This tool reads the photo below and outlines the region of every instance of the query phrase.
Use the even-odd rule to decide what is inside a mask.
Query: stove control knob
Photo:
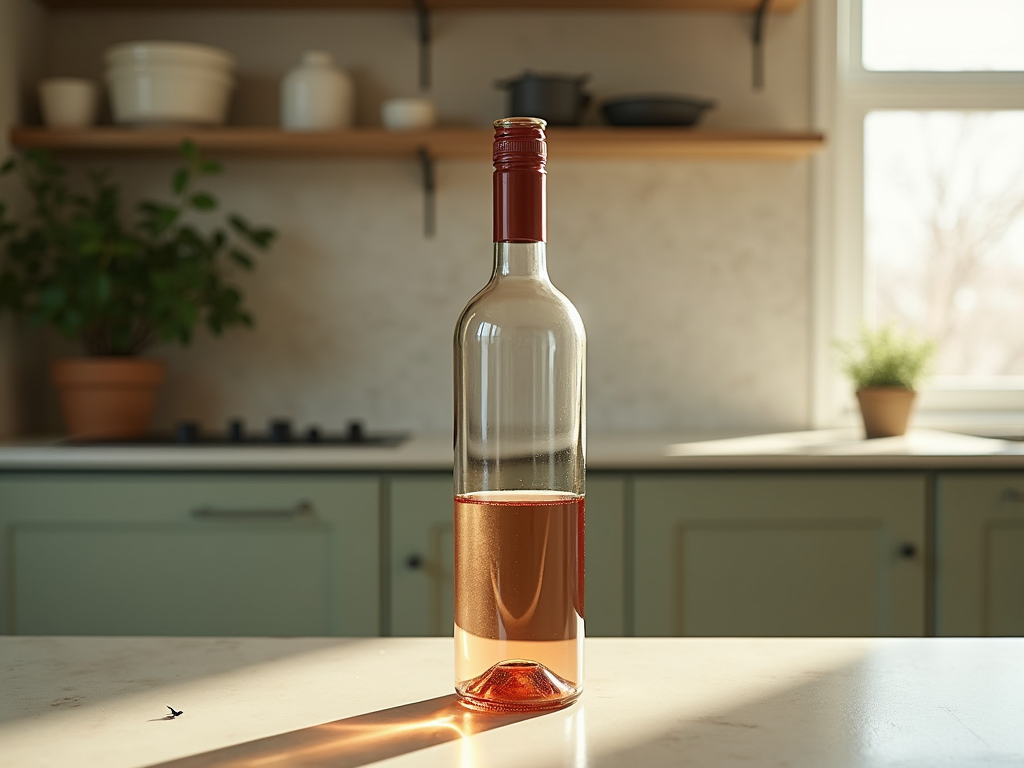
[[[291,422],[287,419],[274,419],[270,421],[269,434],[270,441],[274,443],[286,443],[291,441]]]
[[[175,433],[175,438],[177,443],[189,444],[198,442],[199,438],[199,426],[197,422],[193,421],[180,421],[176,424]]]
[[[235,443],[244,442],[244,421],[238,418],[229,420],[228,424],[227,435],[229,442]]]
[[[348,421],[347,428],[347,441],[355,443],[363,442],[365,440],[365,436],[362,422],[357,420]]]

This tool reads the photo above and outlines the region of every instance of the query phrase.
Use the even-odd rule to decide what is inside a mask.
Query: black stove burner
[[[224,433],[203,433],[198,423],[191,421],[179,421],[172,434],[155,434],[136,439],[86,440],[71,440],[71,445],[182,445],[219,446],[258,446],[277,445],[308,446],[312,445],[366,447],[389,447],[398,445],[408,439],[408,433],[381,432],[377,433],[367,433],[361,421],[349,421],[343,432],[329,432],[314,424],[299,434],[294,431],[290,419],[277,418],[270,420],[266,433],[249,433],[241,419],[230,420]]]

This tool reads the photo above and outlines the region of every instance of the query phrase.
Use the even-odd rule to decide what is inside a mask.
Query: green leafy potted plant
[[[206,232],[198,224],[219,207],[215,197],[195,184],[222,171],[220,163],[204,158],[193,143],[185,142],[180,149],[185,164],[174,172],[168,201],[141,200],[130,215],[123,215],[121,189],[102,172],[87,171],[85,183],[75,183],[66,169],[44,151],[30,151],[7,160],[0,173],[20,172],[32,205],[26,218],[10,221],[6,204],[0,204],[0,309],[24,316],[36,324],[49,325],[66,338],[79,341],[86,356],[53,361],[52,371],[70,436],[77,438],[131,438],[147,432],[157,389],[163,378],[162,361],[139,356],[158,342],[189,343],[200,324],[218,336],[227,328],[254,324],[240,290],[229,281],[230,266],[253,269],[252,248],[265,250],[276,235],[271,228],[253,226],[232,213]]]
[[[843,372],[853,381],[868,438],[902,435],[906,430],[918,386],[927,375],[938,348],[933,340],[921,338],[910,332],[900,332],[892,323],[874,328],[864,327],[856,341],[838,344]]]

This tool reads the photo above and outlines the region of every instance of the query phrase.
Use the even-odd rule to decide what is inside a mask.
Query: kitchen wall
[[[33,0],[0,0],[0,127],[35,119],[31,89],[42,71],[42,51],[44,43],[44,14]],[[43,403],[32,394],[32,379],[38,379],[41,360],[31,352],[32,346],[27,337],[34,335],[32,331],[9,316],[0,316],[0,440],[30,431],[38,422]],[[16,215],[23,201],[19,187],[9,178],[0,179],[0,200],[6,201],[10,207],[9,213]],[[10,152],[6,130],[0,130],[0,163]]]
[[[561,161],[553,144],[549,172],[549,265],[554,282],[578,305],[589,332],[589,422],[592,432],[681,428],[802,428],[809,424],[810,162]],[[228,158],[226,175],[213,185],[227,207],[279,228],[281,240],[244,284],[259,327],[214,340],[204,336],[188,349],[159,349],[170,369],[157,416],[162,427],[185,415],[215,427],[236,414],[256,423],[277,414],[333,426],[359,416],[372,426],[446,432],[451,426],[451,333],[461,308],[490,272],[490,166],[484,162],[443,162],[438,167],[437,236],[424,239],[419,169],[414,162]],[[433,91],[444,124],[486,125],[505,113],[505,97],[492,83],[526,69],[590,74],[594,98],[633,92],[678,92],[713,97],[720,103],[705,122],[708,128],[807,129],[810,118],[810,22],[806,3],[794,14],[769,19],[766,56],[767,88],[752,90],[748,18],[730,15],[649,12],[442,12],[434,14]],[[415,19],[410,12],[60,12],[47,17],[47,72],[101,76],[101,50],[110,43],[139,38],[186,39],[220,45],[238,56],[240,76],[231,121],[242,124],[276,124],[278,78],[309,48],[327,49],[356,78],[359,123],[374,126],[381,98],[416,93]],[[139,192],[162,192],[173,166],[168,160],[108,158],[104,162]]]

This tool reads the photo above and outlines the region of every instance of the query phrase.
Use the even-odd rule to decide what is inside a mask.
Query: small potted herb
[[[249,225],[242,217],[230,213],[209,230],[200,229],[200,222],[219,208],[215,196],[195,186],[204,178],[221,172],[221,164],[203,157],[194,144],[186,141],[180,149],[184,164],[173,173],[168,201],[143,200],[125,216],[120,188],[104,173],[87,171],[85,182],[75,183],[66,169],[44,151],[30,151],[7,160],[0,169],[0,174],[19,172],[32,202],[27,217],[10,221],[7,206],[0,201],[0,312],[9,311],[56,330],[62,336],[79,342],[86,356],[53,361],[52,370],[70,436],[77,438],[128,438],[142,436],[148,430],[156,391],[163,378],[162,361],[141,356],[157,343],[189,344],[199,325],[217,335],[234,326],[253,326],[253,319],[237,286],[230,282],[230,268],[253,269],[252,249],[266,250],[276,236],[273,229]]]
[[[892,323],[874,328],[863,327],[856,342],[838,342],[842,369],[853,383],[868,438],[902,435],[906,430],[918,387],[928,373],[937,348],[934,341],[921,338],[910,332],[900,332]]]

